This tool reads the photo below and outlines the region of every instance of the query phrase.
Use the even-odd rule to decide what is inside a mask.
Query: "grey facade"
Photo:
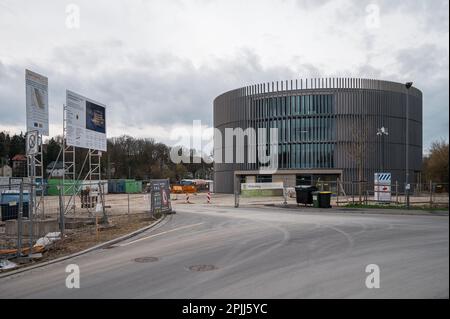
[[[215,143],[214,151],[223,154],[231,149],[225,149],[224,137],[226,128],[267,128],[276,127],[278,131],[278,171],[269,178],[273,181],[285,181],[290,187],[295,185],[305,176],[320,177],[324,180],[334,180],[338,177],[343,181],[353,181],[362,180],[373,182],[374,172],[392,172],[392,180],[404,186],[406,158],[406,106],[409,99],[409,177],[411,184],[418,180],[422,163],[422,92],[412,86],[408,91],[404,84],[386,81],[352,78],[318,78],[265,83],[244,87],[227,92],[214,99],[214,125],[222,134],[222,143]],[[233,193],[235,176],[251,181],[261,180],[258,171],[260,163],[228,163],[216,161],[214,165],[215,192]],[[377,136],[377,129],[383,126],[387,128],[389,135],[383,137]],[[357,167],[362,167],[363,176],[359,176]]]

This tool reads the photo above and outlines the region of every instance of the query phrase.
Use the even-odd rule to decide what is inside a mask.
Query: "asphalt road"
[[[177,214],[168,218],[156,228],[119,244],[114,248],[98,250],[75,258],[5,278],[0,279],[0,298],[449,298],[449,216],[419,216],[361,215],[354,213],[312,213],[280,209],[220,208],[192,205],[177,208]],[[65,267],[73,262],[80,267],[80,289],[68,289],[65,285],[66,276]],[[380,270],[380,289],[368,289],[365,284],[368,275],[365,271],[367,264],[377,264]],[[189,268],[196,265],[212,265],[215,269],[207,271],[196,271]],[[141,257],[158,257],[156,261],[140,263],[134,260]]]

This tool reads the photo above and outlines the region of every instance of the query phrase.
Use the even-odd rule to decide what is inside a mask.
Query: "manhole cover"
[[[138,257],[140,258],[135,258],[134,261],[137,262],[142,263],[153,262],[158,261],[158,258],[156,257]]]
[[[189,267],[189,270],[194,271],[211,271],[217,269],[217,267],[213,265],[209,265],[205,264],[207,265],[194,265]]]

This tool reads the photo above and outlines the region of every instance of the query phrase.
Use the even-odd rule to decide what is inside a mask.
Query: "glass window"
[[[334,144],[330,144],[330,167],[334,167],[334,146],[335,146]]]
[[[324,144],[320,143],[322,144],[319,144],[320,149],[319,152],[319,167],[324,168]]]
[[[290,144],[287,144],[286,147],[286,168],[290,168],[291,166],[291,157]]]
[[[259,183],[271,183],[272,181],[272,175],[257,175],[256,178],[256,182]]]
[[[304,144],[305,148],[305,168],[309,168],[309,144]]]
[[[307,122],[307,118],[302,118],[301,121],[302,121],[301,126],[301,137],[302,141],[306,141],[308,137],[308,131]]]
[[[273,98],[270,98],[268,102],[269,104],[268,108],[269,106],[268,112],[269,110],[269,114],[271,117],[274,116],[274,103]]]
[[[295,119],[291,119],[289,120],[291,123],[291,136],[289,140],[292,142],[293,142],[297,141],[295,139]]]
[[[287,136],[286,138],[287,142],[291,142],[291,120],[289,119],[285,120],[287,121],[287,131],[286,129]]]
[[[296,185],[303,185],[307,186],[311,185],[313,181],[312,180],[312,175],[308,174],[299,174],[301,175],[296,175]]]
[[[301,164],[302,160],[301,156],[302,144],[297,144],[297,155],[296,153],[297,168],[301,168],[302,167]]]
[[[318,97],[319,97],[318,95],[314,95],[313,102],[313,108],[312,113],[314,114],[318,114]]]
[[[263,114],[263,100],[259,100],[259,116],[262,120]]]
[[[312,118],[308,117],[310,118],[307,118],[307,128],[308,126],[307,140],[310,141],[312,140]]]
[[[333,97],[332,95],[328,95],[328,113],[333,113],[333,102],[332,104]]]
[[[302,106],[301,104],[302,98],[303,97],[299,96],[297,98],[297,111],[298,113],[296,114],[303,114],[301,113],[302,111]]]
[[[291,100],[289,96],[287,96],[286,98],[285,96],[286,104],[286,113],[287,115],[291,115],[291,107],[290,100]]]
[[[320,140],[323,141],[325,140],[325,132],[326,124],[325,119],[323,116],[321,119],[321,127],[320,132],[321,130]]]
[[[278,131],[278,141],[281,142],[282,142],[282,129],[281,122],[278,118],[278,120],[276,120]]]
[[[297,111],[296,98],[295,96],[292,96],[290,97],[291,101],[290,103],[291,107],[291,114],[296,115],[297,115]]]
[[[305,114],[309,114],[311,113],[310,106],[310,97],[309,95],[305,97]]]
[[[315,109],[317,114],[320,114],[320,107],[321,99],[321,95],[317,95],[316,98],[316,109]]]
[[[319,119],[320,118],[316,117],[312,120],[314,120],[314,141],[317,141],[318,139],[318,131],[319,125],[318,127]]]
[[[313,149],[312,154],[312,167],[316,167],[317,165],[316,160],[317,162],[318,148],[318,144],[315,143],[311,145],[313,146],[312,151]]]

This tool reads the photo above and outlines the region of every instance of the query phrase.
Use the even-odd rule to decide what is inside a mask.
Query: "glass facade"
[[[272,175],[257,175],[256,178],[256,182],[259,183],[271,183],[272,181]]]
[[[256,99],[252,100],[252,120],[254,128],[266,128],[267,132],[270,128],[278,128],[278,168],[290,169],[327,168],[334,168],[334,162],[333,156],[334,152],[335,138],[333,135],[335,123],[333,105],[333,94],[316,94],[312,95],[282,96]]]

